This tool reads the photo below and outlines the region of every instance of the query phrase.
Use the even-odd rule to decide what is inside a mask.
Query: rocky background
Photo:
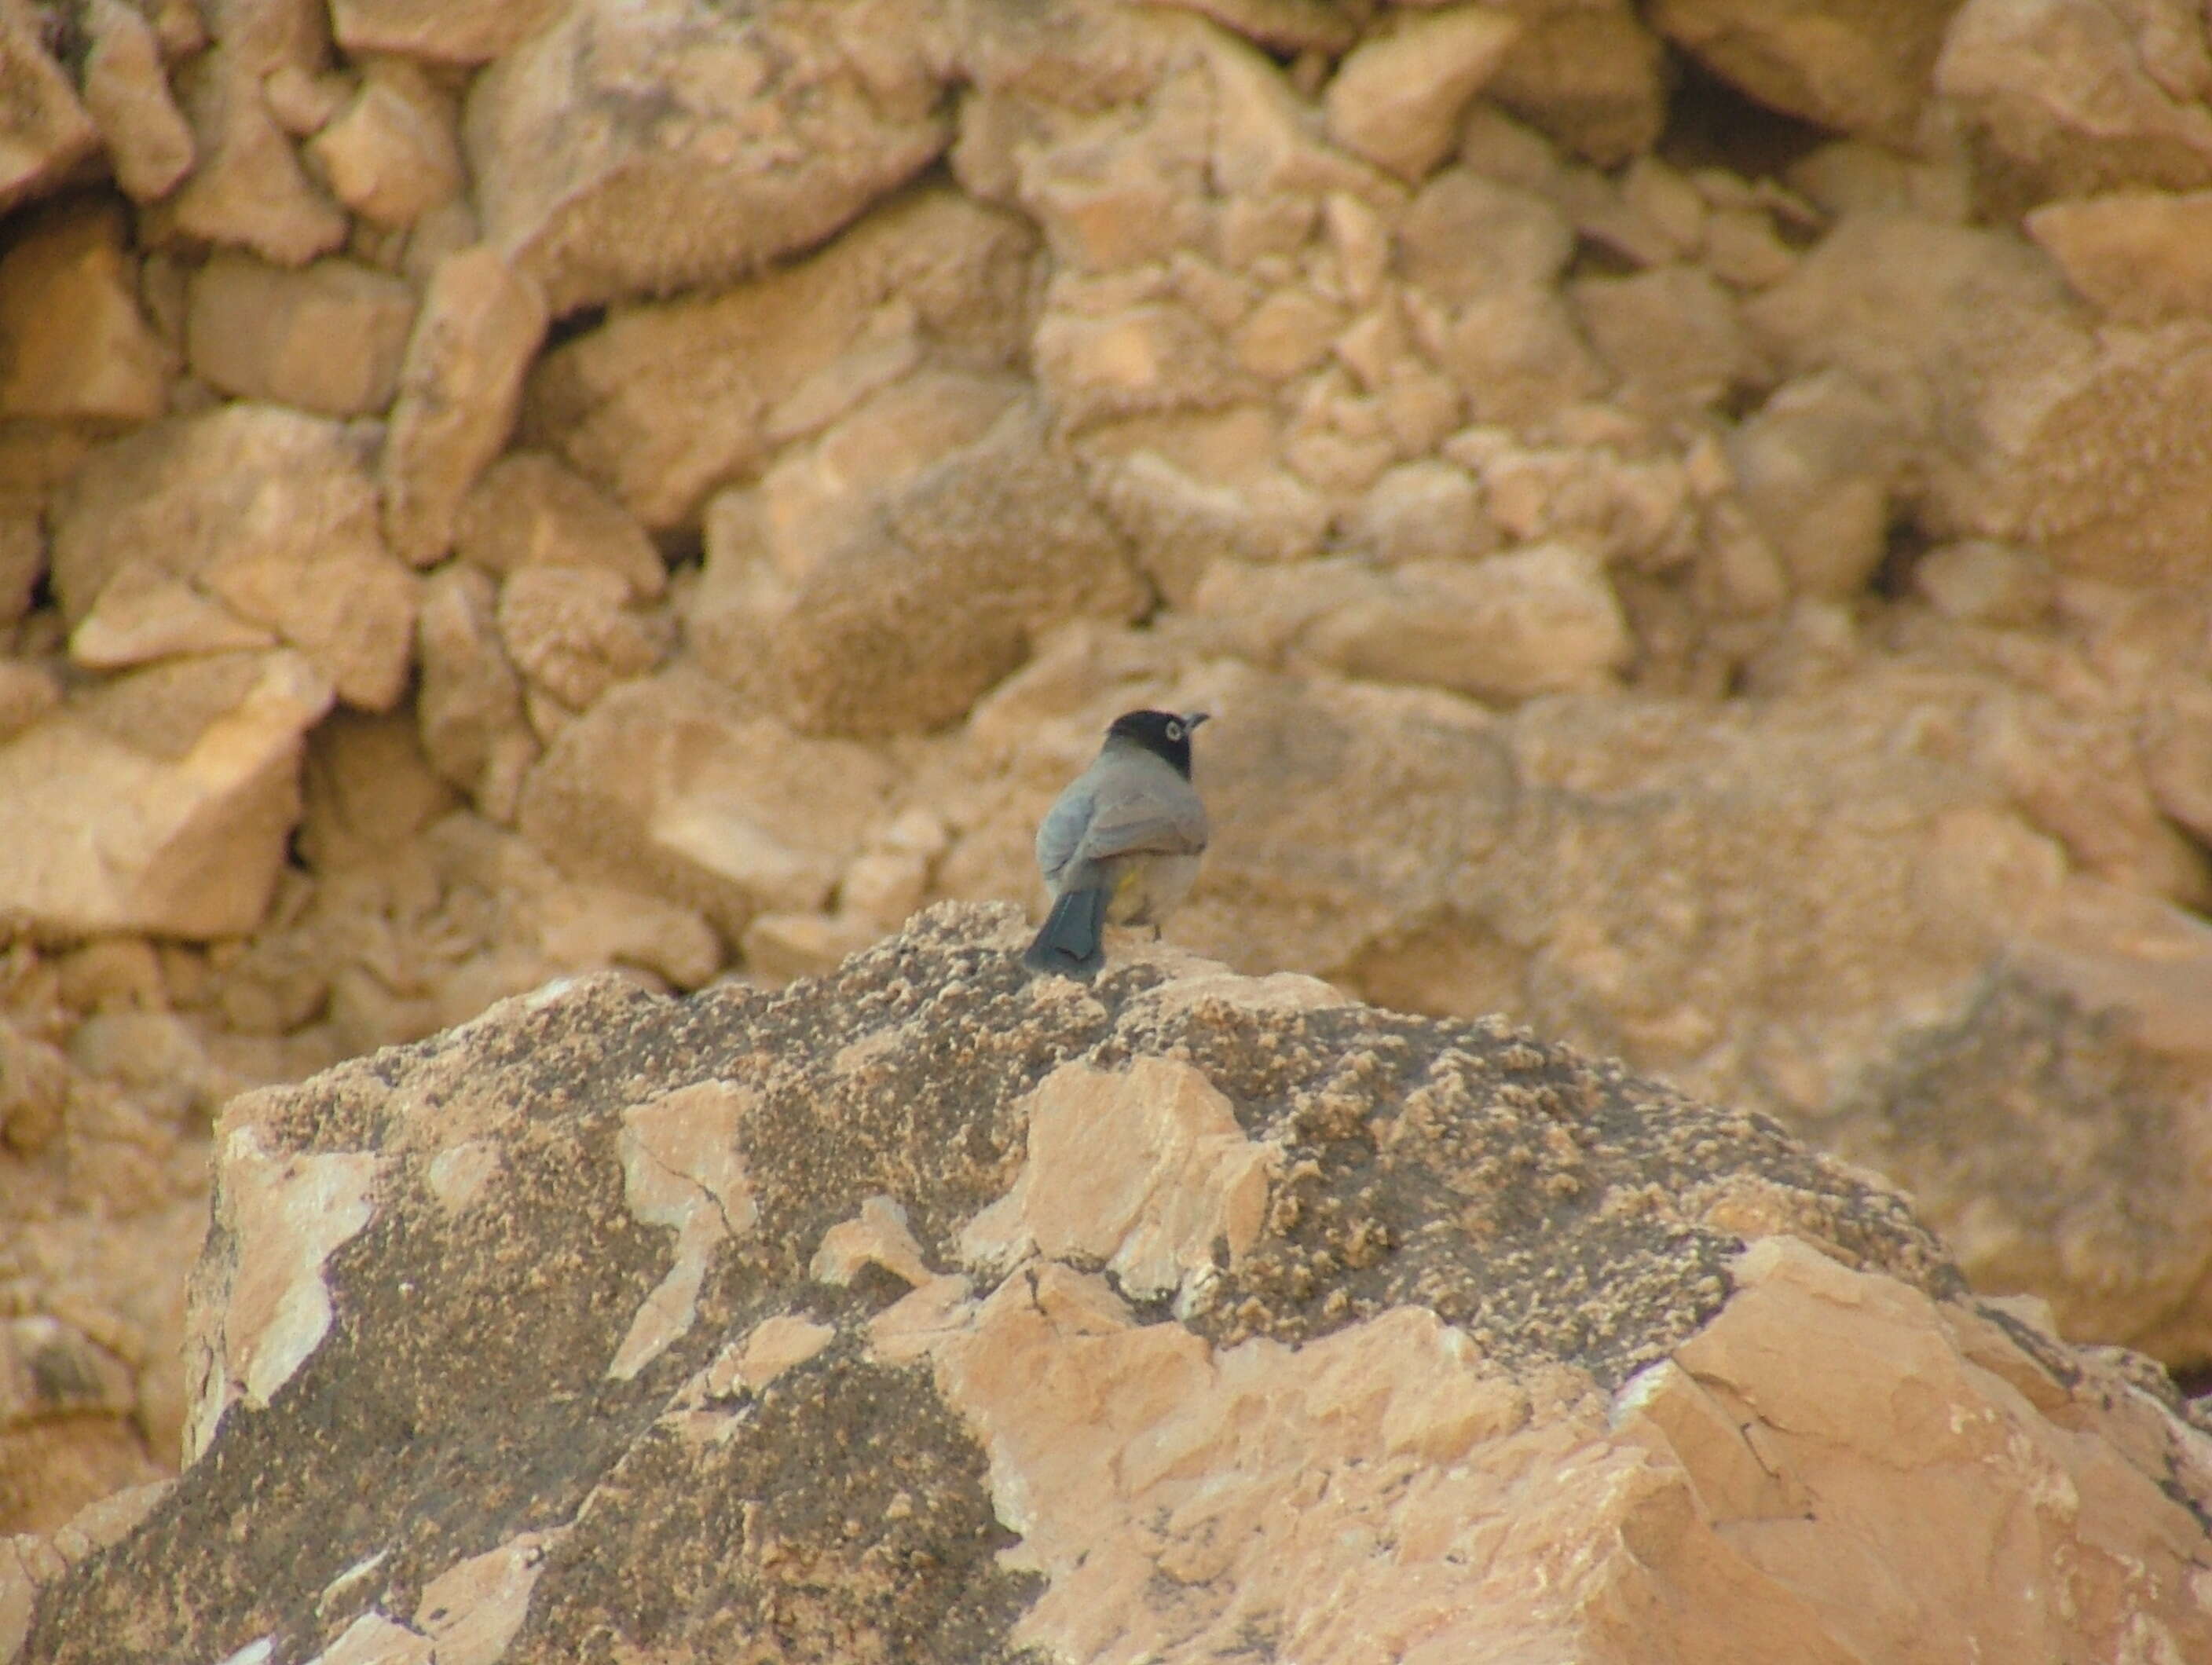
[[[2142,1348],[2193,1382],[2212,1345],[2212,39],[2192,0],[1514,0],[1447,7],[1261,0],[0,1],[0,1530],[52,1529],[89,1500],[172,1470],[185,1447],[184,1278],[205,1229],[210,1118],[230,1096],[446,1027],[558,974],[613,967],[655,988],[787,981],[876,941],[933,899],[1031,898],[1030,829],[1115,711],[1140,702],[1209,706],[1200,762],[1217,842],[1175,938],[1250,974],[1296,969],[1384,1006],[1462,1018],[1496,1012],[1784,1125],[1909,1189],[1978,1290],[2039,1297],[2066,1336]]]

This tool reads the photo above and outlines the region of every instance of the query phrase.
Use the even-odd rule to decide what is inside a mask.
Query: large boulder
[[[1197,1661],[1261,1644],[1309,1661],[1522,1656],[1952,1660],[1981,1644],[2021,1657],[2188,1656],[2209,1646],[2206,1440],[2131,1365],[2056,1342],[2027,1310],[1974,1300],[1903,1200],[1742,1114],[1711,1108],[1499,1024],[1378,1013],[1303,977],[1247,980],[1176,954],[1123,957],[1088,988],[1023,974],[1020,920],[1004,908],[938,909],[828,977],[773,995],[729,987],[676,1003],[603,979],[503,1005],[459,1031],[231,1103],[219,1125],[215,1227],[192,1284],[193,1402],[185,1474],[0,1559],[0,1599],[27,1663],[129,1657],[559,1660],[605,1644],[640,1655],[1007,1662],[1018,1656]]]

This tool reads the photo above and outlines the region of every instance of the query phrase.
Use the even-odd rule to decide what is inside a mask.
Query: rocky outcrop
[[[0,1017],[66,1054],[123,1000],[243,1083],[424,1037],[556,977],[611,969],[658,993],[823,974],[937,900],[1035,900],[1034,817],[1130,704],[1207,704],[1198,768],[1218,836],[1174,937],[1249,974],[1314,974],[1381,1005],[1469,1020],[1494,1012],[1782,1124],[1910,1189],[1977,1288],[2042,1298],[2071,1339],[2146,1347],[2191,1381],[2212,1361],[2212,1218],[2201,1206],[2212,1079],[2212,616],[2206,612],[2212,43],[2188,0],[1529,0],[1341,7],[1284,0],[429,4],[428,0],[0,1]],[[86,1433],[47,1488],[31,1437],[6,1444],[0,1489],[40,1523],[90,1488],[171,1464],[177,1368],[131,1340],[39,1261],[6,1310],[112,1352],[81,1416],[34,1396],[21,1427]],[[63,1096],[58,1151],[108,1098]],[[125,1070],[103,1089],[137,1109],[162,1095]],[[98,1185],[52,1196],[98,1224]],[[127,997],[82,967],[128,963]]]
[[[0,1584],[15,1659],[562,1657],[608,1639],[636,1651],[924,1660],[1204,1658],[1256,1644],[1318,1662],[1564,1650],[1593,1660],[1744,1656],[1940,1661],[1997,1642],[2022,1656],[2188,1656],[2210,1644],[2212,1439],[2142,1386],[2139,1364],[2057,1341],[2031,1308],[1974,1300],[1901,1200],[1746,1115],[1712,1109],[1504,1025],[1388,1016],[1294,975],[1251,981],[1180,955],[1123,957],[1092,987],[1024,975],[1017,913],[940,908],[824,980],[666,1001],[607,978],[502,1006],[449,1036],[231,1103],[218,1126],[215,1225],[192,1284],[190,1462],[175,1483],[126,1494],[51,1540],[12,1540]]]

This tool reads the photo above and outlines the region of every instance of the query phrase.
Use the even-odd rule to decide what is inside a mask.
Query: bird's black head
[[[1188,779],[1191,772],[1191,736],[1196,726],[1208,720],[1210,713],[1200,712],[1182,714],[1151,709],[1139,709],[1123,714],[1113,721],[1108,731],[1108,742],[1122,741],[1135,744],[1166,760]]]

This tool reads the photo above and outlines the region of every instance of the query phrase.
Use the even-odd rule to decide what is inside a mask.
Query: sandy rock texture
[[[0,1436],[0,1529],[33,1526],[179,1456],[172,1310],[201,1226],[190,1193],[131,1176],[215,1160],[210,1118],[227,1093],[432,1035],[563,975],[612,970],[659,994],[824,973],[939,900],[1035,903],[1034,820],[1123,708],[1208,705],[1198,766],[1217,839],[1173,939],[1247,975],[1304,974],[1395,1011],[1516,1023],[1787,1129],[1907,1190],[1977,1291],[2043,1301],[2069,1340],[2138,1347],[2200,1388],[2212,1370],[2212,38],[2189,0],[1481,0],[1478,2],[550,0],[0,0],[0,1020],[77,1073],[1,1076],[0,1182],[57,1241],[140,1243],[112,1259],[0,1243],[18,1350],[101,1348],[77,1400],[24,1389]]]
[[[1191,1661],[1257,1650],[1318,1662],[1503,1657],[1951,1660],[1980,1646],[2021,1657],[2191,1657],[2212,1644],[2212,1444],[2144,1361],[2060,1342],[2028,1303],[1978,1300],[1900,1198],[1748,1113],[1717,1109],[1505,1024],[1385,1014],[1295,974],[1251,980],[1177,951],[1136,954],[1087,987],[1023,975],[1017,909],[949,904],[818,980],[665,1000],[607,976],[507,1002],[444,1036],[230,1102],[217,1123],[213,1228],[191,1284],[189,1463],[177,1480],[125,1494],[52,1540],[7,1540],[0,1594],[13,1658],[568,1659],[603,1648],[629,1657]]]

